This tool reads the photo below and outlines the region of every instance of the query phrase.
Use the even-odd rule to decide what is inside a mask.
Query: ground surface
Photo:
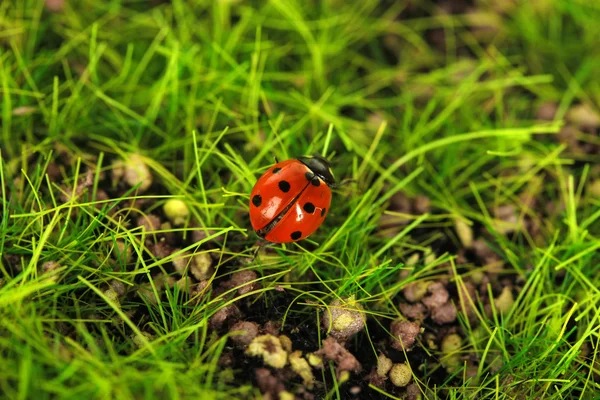
[[[130,1],[13,0],[0,3],[1,174],[0,275],[0,387],[7,398],[283,398],[317,399],[382,398],[591,398],[599,392],[600,244],[600,6],[594,2],[557,0],[419,1]],[[306,241],[258,249],[247,217],[252,186],[274,161],[314,152],[330,157],[336,178],[357,181],[334,190],[331,209],[322,227]]]

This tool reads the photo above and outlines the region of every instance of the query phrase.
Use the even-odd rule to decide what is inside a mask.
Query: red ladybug
[[[331,198],[331,187],[335,186],[335,180],[328,161],[324,158],[319,156],[305,156],[276,163],[259,178],[252,191],[250,198],[250,219],[255,232],[261,237],[270,242],[281,243],[296,242],[309,236],[321,225],[325,218],[329,209]]]

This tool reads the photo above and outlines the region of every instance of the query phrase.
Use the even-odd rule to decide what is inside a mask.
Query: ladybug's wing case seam
[[[265,239],[274,242],[284,243],[297,241],[305,238],[314,233],[324,220],[329,210],[331,199],[331,189],[319,178],[320,186],[308,185],[288,211],[279,222],[275,225],[271,231],[266,234]]]
[[[297,196],[289,202],[287,206],[274,218],[266,225],[262,228],[255,232],[261,237],[265,237],[271,230],[275,228],[276,225],[280,223],[280,222],[294,205],[302,194],[308,185],[308,183]]]
[[[306,186],[307,181],[305,175],[308,170],[306,166],[297,160],[287,160],[276,164],[267,170],[259,179],[252,190],[250,200],[250,219],[254,230],[259,231],[263,229],[287,208],[291,203],[302,191]]]

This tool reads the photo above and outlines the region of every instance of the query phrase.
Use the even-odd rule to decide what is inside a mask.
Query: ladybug
[[[276,163],[261,176],[253,188],[250,197],[250,218],[252,226],[258,236],[270,242],[277,243],[286,243],[299,241],[311,235],[323,222],[329,210],[331,198],[331,188],[335,186],[335,179],[331,170],[330,164],[324,157],[316,156],[304,156]]]

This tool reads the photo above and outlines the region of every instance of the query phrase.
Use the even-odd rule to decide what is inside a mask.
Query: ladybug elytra
[[[311,235],[323,222],[330,206],[331,196],[331,187],[335,186],[335,180],[328,161],[324,157],[316,156],[304,156],[276,163],[261,176],[252,190],[250,198],[250,219],[254,230],[261,237],[270,242],[279,243],[286,243],[299,241]]]

